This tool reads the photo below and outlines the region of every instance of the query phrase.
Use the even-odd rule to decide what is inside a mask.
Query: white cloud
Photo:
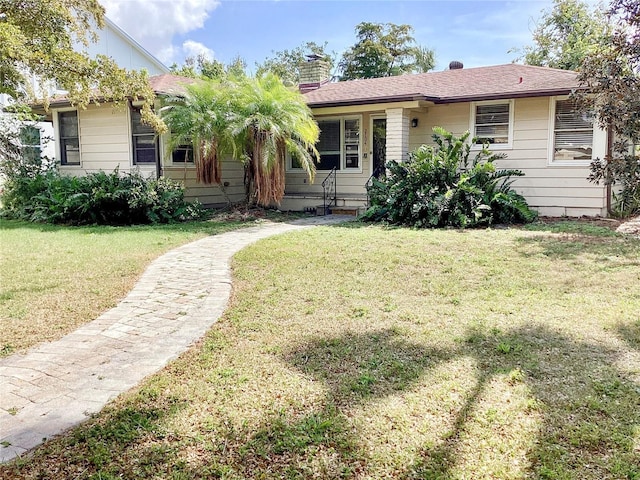
[[[188,40],[183,43],[182,48],[185,56],[197,57],[201,55],[212,61],[215,55],[214,51],[207,47],[202,43],[191,40]]]
[[[150,52],[167,64],[175,61],[180,48],[173,45],[172,41],[175,34],[184,34],[203,27],[209,15],[219,4],[219,0],[101,0],[108,17]]]

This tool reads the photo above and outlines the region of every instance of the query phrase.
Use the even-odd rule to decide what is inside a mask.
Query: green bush
[[[491,153],[485,144],[470,163],[471,146],[468,141],[469,132],[458,138],[441,128],[435,127],[433,136],[436,147],[424,145],[413,151],[406,162],[389,161],[387,165],[387,177],[373,180],[369,188],[371,206],[362,218],[368,221],[384,221],[394,224],[421,227],[466,227],[483,226],[502,223],[519,223],[533,221],[537,214],[529,208],[525,199],[511,188],[512,177],[524,175],[520,170],[497,170],[494,161],[505,156]]]
[[[177,182],[167,179],[148,179],[137,173],[120,174],[117,169],[112,173],[98,172],[81,177],[65,176],[52,169],[42,171],[21,172],[7,179],[2,194],[2,214],[6,217],[39,222],[79,225],[87,224],[120,225],[158,223],[167,223],[200,218],[205,215],[206,210],[198,204],[193,204],[185,201],[183,187]]]

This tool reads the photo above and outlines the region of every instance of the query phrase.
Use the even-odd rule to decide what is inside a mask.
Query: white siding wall
[[[606,215],[605,187],[591,184],[587,179],[589,171],[588,165],[565,166],[553,165],[549,160],[550,124],[550,102],[548,97],[537,98],[515,99],[514,104],[514,121],[513,144],[511,149],[502,150],[508,157],[497,162],[498,168],[511,168],[523,170],[525,176],[514,181],[515,189],[526,197],[530,205],[538,210],[542,215],[561,216]],[[470,129],[470,105],[466,103],[457,104],[433,106],[414,116],[419,119],[419,127],[410,131],[409,145],[410,151],[424,143],[432,143],[432,127],[440,126],[458,135]],[[596,130],[594,137],[594,155],[604,157],[603,132]]]
[[[85,110],[78,110],[79,136],[81,162],[80,166],[61,166],[60,169],[62,173],[78,176],[102,170],[108,172],[118,168],[121,172],[138,171],[147,176],[156,174],[156,165],[148,165],[136,166],[132,164],[131,136],[130,121],[128,110],[126,106],[115,107],[111,105],[105,104],[100,106],[91,105]],[[57,125],[57,117],[54,113],[54,118],[56,134],[59,135],[59,129]]]
[[[387,161],[391,160],[402,161],[407,159],[407,155],[409,151],[409,113],[405,108],[386,109],[387,126],[386,145],[386,155]]]
[[[196,200],[204,205],[211,206],[219,206],[227,204],[228,200],[235,203],[245,199],[245,190],[243,182],[244,172],[242,164],[238,161],[231,159],[227,159],[222,162],[222,179],[223,185],[207,185],[196,183],[195,167],[191,166],[165,166],[163,169],[163,175],[168,178],[181,182],[186,188],[185,196],[187,200],[192,201]],[[226,197],[222,191],[226,192]],[[226,187],[223,183],[227,183]]]
[[[97,31],[99,37],[97,42],[90,43],[88,47],[82,49],[92,57],[99,54],[109,56],[117,63],[119,67],[131,70],[140,70],[145,69],[149,75],[156,75],[170,72],[168,68],[162,64],[127,34],[114,24],[108,20],[105,24],[104,29]]]

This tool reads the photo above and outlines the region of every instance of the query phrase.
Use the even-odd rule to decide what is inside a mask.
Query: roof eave
[[[329,107],[335,107],[357,105],[362,105],[384,103],[397,103],[411,101],[425,101],[436,102],[437,98],[418,94],[411,94],[409,95],[385,96],[365,98],[330,101],[324,101],[308,102],[307,104],[310,108]]]
[[[564,88],[533,90],[522,92],[508,92],[492,94],[478,95],[466,95],[447,97],[439,97],[415,94],[407,95],[374,97],[331,101],[324,101],[308,102],[307,105],[311,108],[348,106],[353,105],[362,105],[378,103],[390,103],[419,100],[432,102],[436,104],[442,104],[492,100],[500,100],[518,98],[530,98],[563,95],[567,95],[584,87],[574,87],[572,88]]]
[[[568,95],[578,90],[585,89],[582,87],[575,87],[573,88],[566,88],[550,89],[536,90],[521,92],[507,92],[494,94],[478,95],[469,95],[450,97],[441,97],[433,102],[437,104],[442,104],[457,103],[479,101],[500,100],[520,98],[528,98],[545,97],[563,95]]]

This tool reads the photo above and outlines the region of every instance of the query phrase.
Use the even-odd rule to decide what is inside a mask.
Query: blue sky
[[[508,63],[516,58],[518,53],[508,51],[531,43],[532,31],[543,10],[552,7],[552,0],[473,1],[465,0],[426,1],[422,0],[402,1],[371,0],[367,1],[312,0],[104,0],[108,16],[151,52],[167,64],[182,63],[187,55],[203,52],[226,63],[238,55],[244,58],[251,69],[274,51],[293,48],[306,41],[328,42],[328,49],[339,55],[355,42],[355,26],[361,21],[412,24],[417,42],[436,51],[436,70],[443,70],[451,60],[460,60],[468,67]]]

